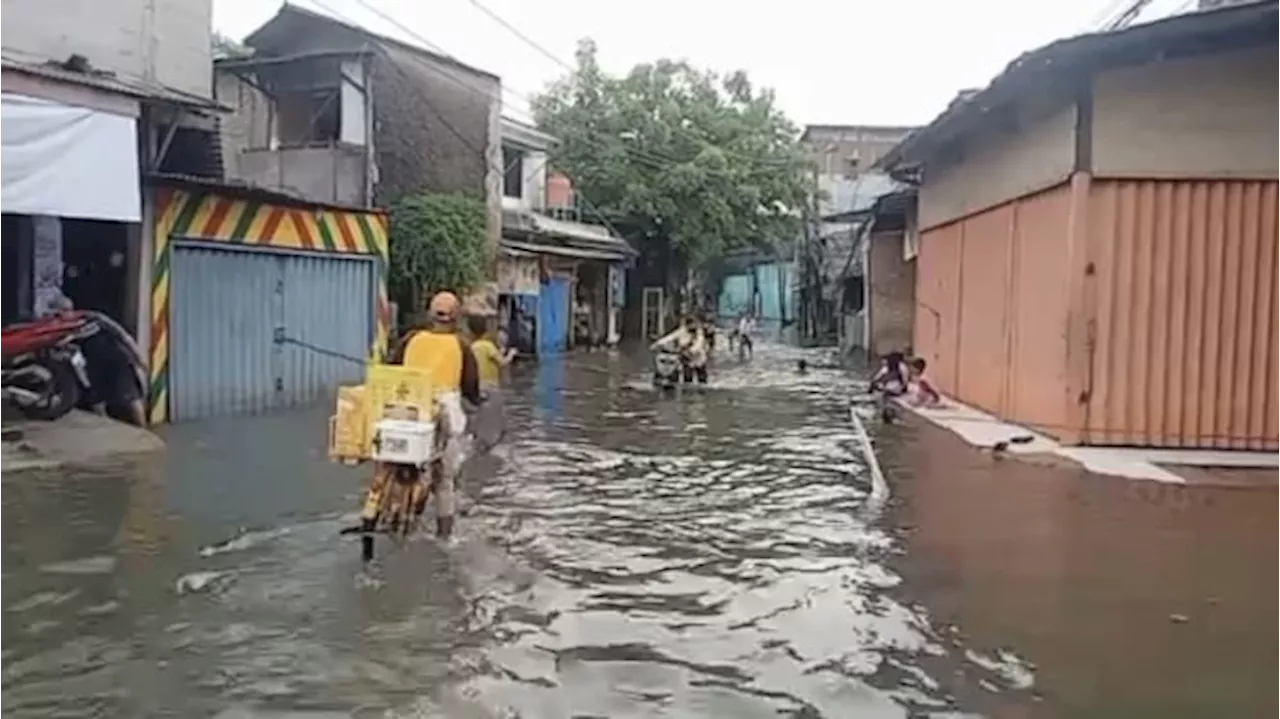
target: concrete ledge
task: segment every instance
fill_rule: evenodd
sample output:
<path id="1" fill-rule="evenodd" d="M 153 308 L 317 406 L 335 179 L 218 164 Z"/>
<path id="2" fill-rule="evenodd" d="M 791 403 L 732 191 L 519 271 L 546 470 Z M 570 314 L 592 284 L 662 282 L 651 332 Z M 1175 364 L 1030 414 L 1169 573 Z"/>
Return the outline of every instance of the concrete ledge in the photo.
<path id="1" fill-rule="evenodd" d="M 0 468 L 4 473 L 53 469 L 63 467 L 96 467 L 113 462 L 163 451 L 165 444 L 159 437 L 148 431 L 95 414 L 75 410 L 55 422 L 21 421 L 5 423 L 5 429 L 16 428 L 22 433 L 21 440 L 3 442 L 3 452 L 0 456 Z"/>
<path id="2" fill-rule="evenodd" d="M 1063 446 L 1051 438 L 1018 425 L 1005 422 L 990 414 L 946 397 L 943 406 L 935 408 L 907 408 L 923 418 L 956 434 L 973 446 L 990 449 L 1003 442 L 1008 444 L 1004 451 L 1012 455 L 1051 455 L 1069 460 L 1094 473 L 1170 483 L 1186 484 L 1185 478 L 1161 466 L 1235 467 L 1246 468 L 1277 468 L 1280 464 L 1280 454 L 1268 452 L 1216 450 L 1190 450 Z M 1015 438 L 1021 439 L 1020 443 L 1010 442 Z"/>

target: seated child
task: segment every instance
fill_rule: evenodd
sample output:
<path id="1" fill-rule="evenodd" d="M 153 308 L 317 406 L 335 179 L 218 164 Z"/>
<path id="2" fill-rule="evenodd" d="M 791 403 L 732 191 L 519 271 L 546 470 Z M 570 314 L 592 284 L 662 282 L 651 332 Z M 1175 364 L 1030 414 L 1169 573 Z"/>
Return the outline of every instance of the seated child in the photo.
<path id="1" fill-rule="evenodd" d="M 891 397 L 902 395 L 907 391 L 909 370 L 905 363 L 903 354 L 899 352 L 890 352 L 883 358 L 881 367 L 876 372 L 871 381 L 871 389 L 875 391 Z"/>
<path id="2" fill-rule="evenodd" d="M 940 394 L 924 374 L 928 364 L 923 358 L 914 357 L 908 361 L 911 391 L 908 400 L 912 406 L 929 408 L 938 406 L 943 402 Z"/>

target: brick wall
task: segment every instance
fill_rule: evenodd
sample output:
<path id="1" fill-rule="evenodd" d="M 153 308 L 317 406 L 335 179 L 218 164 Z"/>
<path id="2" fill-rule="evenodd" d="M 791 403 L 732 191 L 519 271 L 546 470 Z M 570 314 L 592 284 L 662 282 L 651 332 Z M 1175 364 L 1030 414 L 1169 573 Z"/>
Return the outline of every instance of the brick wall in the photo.
<path id="1" fill-rule="evenodd" d="M 902 232 L 872 233 L 870 240 L 869 257 L 871 328 L 871 352 L 875 357 L 896 350 L 907 350 L 912 342 L 915 301 L 915 262 L 903 260 Z"/>
<path id="2" fill-rule="evenodd" d="M 423 190 L 439 192 L 464 191 L 487 200 L 489 240 L 496 246 L 501 226 L 500 82 L 494 78 L 471 74 L 441 61 L 433 61 L 403 48 L 390 46 L 373 58 L 372 89 L 374 108 L 374 146 L 378 171 L 374 189 L 375 205 L 385 207 L 406 194 Z"/>

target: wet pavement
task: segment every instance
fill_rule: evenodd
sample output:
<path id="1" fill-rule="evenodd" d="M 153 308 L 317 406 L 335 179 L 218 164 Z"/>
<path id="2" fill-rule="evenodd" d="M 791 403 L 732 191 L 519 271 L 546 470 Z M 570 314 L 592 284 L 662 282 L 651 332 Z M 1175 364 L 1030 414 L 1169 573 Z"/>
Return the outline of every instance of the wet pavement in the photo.
<path id="1" fill-rule="evenodd" d="M 431 717 L 1135 717 L 1272 716 L 1276 714 L 1276 487 L 1178 487 L 1105 478 L 981 454 L 933 426 L 871 427 L 894 493 L 886 506 L 868 501 L 870 486 L 846 418 L 850 381 L 835 371 L 793 372 L 798 351 L 774 346 L 745 366 L 724 362 L 706 390 L 666 399 L 650 392 L 636 362 L 599 352 L 520 368 L 507 394 L 508 439 L 469 468 L 470 511 L 453 546 L 426 540 L 390 549 L 370 572 L 360 572 L 357 545 L 337 533 L 352 520 L 366 471 L 323 461 L 324 409 L 168 427 L 163 460 L 91 476 L 6 475 L 3 486 L 3 687 L 5 716 Z"/>

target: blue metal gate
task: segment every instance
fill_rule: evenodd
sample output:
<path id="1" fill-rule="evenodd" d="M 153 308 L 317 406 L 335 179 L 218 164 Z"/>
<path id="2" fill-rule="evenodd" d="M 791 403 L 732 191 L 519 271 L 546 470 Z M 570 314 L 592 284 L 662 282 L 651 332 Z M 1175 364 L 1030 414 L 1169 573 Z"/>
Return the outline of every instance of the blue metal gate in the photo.
<path id="1" fill-rule="evenodd" d="M 220 415 L 254 413 L 307 403 L 324 396 L 340 383 L 359 382 L 364 372 L 360 365 L 298 345 L 295 341 L 359 359 L 366 356 L 374 333 L 375 269 L 372 262 L 361 257 L 299 254 L 182 243 L 173 248 L 170 317 L 171 416 L 175 421 Z"/>
<path id="2" fill-rule="evenodd" d="M 537 347 L 540 354 L 563 352 L 567 346 L 569 311 L 569 280 L 562 277 L 551 277 L 541 285 L 538 307 L 537 324 Z"/>

